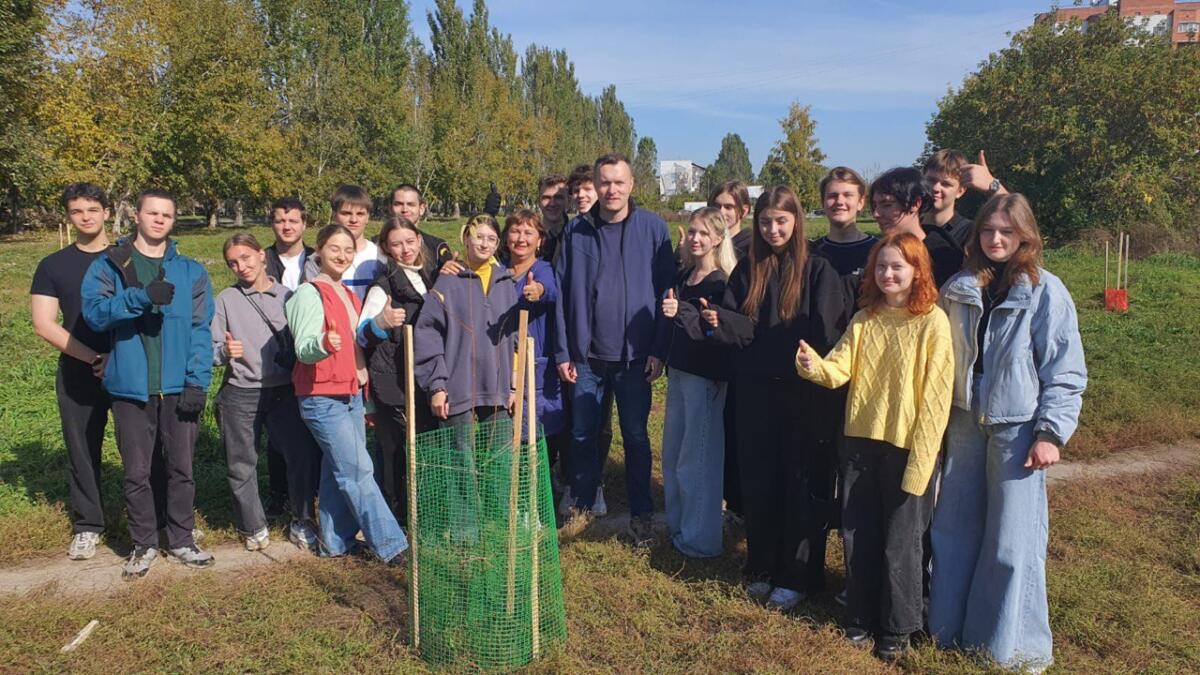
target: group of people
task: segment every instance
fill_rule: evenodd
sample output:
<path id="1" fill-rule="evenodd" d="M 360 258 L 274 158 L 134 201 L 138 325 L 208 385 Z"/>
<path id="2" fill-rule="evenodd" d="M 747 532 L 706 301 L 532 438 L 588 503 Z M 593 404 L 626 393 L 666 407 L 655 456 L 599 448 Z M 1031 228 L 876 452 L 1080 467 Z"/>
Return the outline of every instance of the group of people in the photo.
<path id="1" fill-rule="evenodd" d="M 907 649 L 911 635 L 925 629 L 942 646 L 984 651 L 1003 666 L 1038 669 L 1053 660 L 1044 580 L 1048 522 L 1044 472 L 1076 429 L 1086 375 L 1074 304 L 1060 280 L 1041 267 L 1042 239 L 1029 203 L 955 150 L 941 150 L 921 168 L 895 168 L 866 183 L 852 168 L 836 167 L 819 183 L 829 234 L 809 242 L 800 201 L 787 186 L 767 187 L 752 205 L 746 185 L 730 180 L 713 190 L 706 207 L 692 213 L 675 249 L 665 220 L 629 200 L 635 183 L 628 159 L 616 153 L 539 182 L 539 210 L 515 209 L 501 222 L 487 212 L 470 217 L 461 230 L 462 257 L 419 227 L 427 207 L 419 189 L 405 183 L 392 192 L 386 224 L 373 240 L 364 233 L 374 204 L 363 188 L 343 185 L 331 198 L 333 221 L 306 247 L 304 206 L 290 197 L 271 205 L 275 243 L 265 248 L 249 233 L 234 234 L 223 247 L 235 283 L 213 298 L 208 274 L 169 239 L 176 208 L 170 194 L 150 189 L 136 201 L 136 233 L 110 246 L 104 232 L 108 198 L 95 185 L 72 184 L 61 199 L 77 242 L 41 261 L 32 283 L 33 319 L 38 333 L 62 352 L 56 385 L 71 467 L 72 559 L 90 558 L 104 525 L 98 488 L 100 444 L 109 408 L 115 421 L 133 549 L 125 566 L 126 578 L 143 577 L 157 557 L 161 529 L 167 557 L 197 568 L 214 564 L 194 540 L 192 451 L 214 364 L 226 367 L 214 408 L 226 453 L 235 524 L 249 550 L 270 544 L 256 461 L 265 427 L 272 493 L 287 493 L 292 543 L 328 556 L 344 555 L 362 546 L 390 565 L 405 560 L 405 440 L 408 429 L 454 428 L 466 440 L 475 424 L 510 414 L 519 312 L 526 311 L 535 347 L 537 414 L 561 485 L 564 526 L 576 531 L 604 512 L 602 481 L 615 407 L 624 449 L 632 544 L 655 543 L 648 425 L 654 380 L 668 373 L 661 461 L 669 542 L 685 557 L 722 556 L 726 521 L 745 522 L 747 593 L 784 612 L 823 588 L 829 531 L 841 532 L 846 562 L 846 639 L 892 661 Z M 403 327 L 413 326 L 417 419 L 408 419 Z M 955 203 L 969 188 L 990 193 L 974 222 L 957 215 Z M 882 237 L 862 233 L 856 223 L 869 202 Z M 367 424 L 375 426 L 374 458 L 367 446 Z M 464 439 L 462 461 L 474 461 Z"/>

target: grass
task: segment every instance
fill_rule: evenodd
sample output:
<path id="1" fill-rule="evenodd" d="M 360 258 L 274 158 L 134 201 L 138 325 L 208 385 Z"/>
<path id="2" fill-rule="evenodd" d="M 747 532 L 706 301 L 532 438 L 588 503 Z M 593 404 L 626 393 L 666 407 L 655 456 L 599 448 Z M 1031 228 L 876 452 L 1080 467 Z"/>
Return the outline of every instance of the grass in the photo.
<path id="1" fill-rule="evenodd" d="M 50 590 L 19 600 L 0 600 L 0 661 L 13 671 L 118 668 L 144 670 L 411 670 L 417 666 L 404 644 L 403 579 L 365 563 L 316 560 L 231 578 L 200 574 L 183 583 L 151 580 L 116 600 L 63 601 Z M 740 552 L 711 563 L 685 562 L 666 548 L 642 556 L 610 541 L 575 541 L 562 547 L 571 640 L 566 650 L 537 667 L 545 671 L 871 671 L 879 668 L 869 657 L 841 646 L 831 626 L 838 612 L 828 596 L 817 599 L 806 619 L 779 618 L 745 601 L 737 587 Z M 1110 491 L 1068 486 L 1052 497 L 1051 602 L 1060 665 L 1069 670 L 1174 672 L 1199 669 L 1200 538 L 1200 476 L 1192 475 L 1114 483 Z M 1130 287 L 1132 310 L 1120 315 L 1102 311 L 1103 259 L 1080 251 L 1058 249 L 1047 254 L 1047 267 L 1064 279 L 1077 301 L 1090 374 L 1080 431 L 1067 450 L 1068 459 L 1094 459 L 1124 447 L 1200 437 L 1200 370 L 1194 366 L 1200 343 L 1193 318 L 1200 315 L 1200 258 L 1165 254 L 1133 262 Z M 29 281 L 37 261 L 58 246 L 55 236 L 5 237 L 0 255 L 0 338 L 8 354 L 0 370 L 0 566 L 39 555 L 60 555 L 71 533 L 66 512 L 67 468 L 53 391 L 55 355 L 31 330 L 28 306 Z M 203 417 L 195 464 L 198 519 L 212 542 L 234 539 L 223 457 L 210 409 Z M 120 465 L 110 425 L 103 455 L 103 488 L 111 544 L 126 544 Z M 220 258 L 220 244 L 231 230 L 187 229 L 179 233 L 181 250 L 206 264 L 218 289 L 232 281 Z M 920 650 L 909 660 L 912 668 L 937 672 L 978 671 L 982 666 L 966 657 Z M 55 651 L 92 617 L 102 618 L 102 630 L 75 656 L 58 656 Z M 623 466 L 618 442 L 605 480 L 611 508 L 624 509 Z M 657 383 L 650 433 L 657 452 L 665 384 Z M 429 229 L 453 241 L 459 222 L 431 221 Z M 831 583 L 839 584 L 837 546 L 831 546 Z M 655 468 L 656 503 L 661 504 L 660 476 Z M 261 241 L 271 240 L 267 228 L 254 227 Z"/>
<path id="2" fill-rule="evenodd" d="M 63 599 L 50 587 L 21 598 L 0 599 L 0 652 L 10 672 L 82 670 L 268 672 L 316 671 L 411 672 L 425 669 L 408 646 L 404 575 L 363 560 L 307 560 L 228 576 L 204 572 L 174 579 L 153 576 L 112 598 Z M 531 668 L 529 672 L 889 672 L 866 653 L 843 644 L 835 628 L 836 607 L 827 595 L 819 597 L 795 618 L 778 615 L 748 601 L 736 583 L 741 551 L 716 561 L 685 561 L 666 546 L 641 553 L 611 541 L 573 541 L 561 548 L 570 642 Z M 1200 660 L 1200 471 L 1185 474 L 1070 485 L 1052 492 L 1053 523 L 1047 568 L 1058 672 L 1196 672 Z M 909 655 L 901 666 L 906 671 L 937 673 L 992 673 L 980 659 L 922 646 Z M 77 652 L 63 656 L 57 650 L 92 618 L 100 618 L 101 626 Z M 832 577 L 841 566 L 834 553 L 829 560 Z"/>

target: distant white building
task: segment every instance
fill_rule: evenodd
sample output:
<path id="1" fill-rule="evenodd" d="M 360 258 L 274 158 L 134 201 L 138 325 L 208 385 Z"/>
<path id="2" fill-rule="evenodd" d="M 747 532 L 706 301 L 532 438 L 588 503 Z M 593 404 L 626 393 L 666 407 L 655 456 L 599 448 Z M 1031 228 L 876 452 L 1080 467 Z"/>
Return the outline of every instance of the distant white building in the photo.
<path id="1" fill-rule="evenodd" d="M 660 192 L 664 197 L 668 197 L 683 193 L 698 193 L 706 168 L 689 160 L 665 160 L 660 162 L 659 171 Z"/>

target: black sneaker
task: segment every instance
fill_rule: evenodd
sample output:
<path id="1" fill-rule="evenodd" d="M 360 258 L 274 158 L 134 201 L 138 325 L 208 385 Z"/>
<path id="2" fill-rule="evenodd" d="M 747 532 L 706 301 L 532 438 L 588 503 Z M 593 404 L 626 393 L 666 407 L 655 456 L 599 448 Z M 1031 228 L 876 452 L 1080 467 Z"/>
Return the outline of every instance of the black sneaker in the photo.
<path id="1" fill-rule="evenodd" d="M 652 547 L 655 543 L 655 536 L 653 518 L 652 514 L 646 514 L 639 516 L 631 516 L 626 535 L 632 545 L 637 548 L 647 548 Z"/>
<path id="2" fill-rule="evenodd" d="M 857 648 L 866 648 L 870 640 L 870 632 L 862 627 L 856 626 L 848 626 L 844 628 L 844 636 L 848 643 Z"/>
<path id="3" fill-rule="evenodd" d="M 909 637 L 907 634 L 901 635 L 884 633 L 876 638 L 874 650 L 874 656 L 886 662 L 891 663 L 897 661 L 907 650 L 909 646 Z"/>

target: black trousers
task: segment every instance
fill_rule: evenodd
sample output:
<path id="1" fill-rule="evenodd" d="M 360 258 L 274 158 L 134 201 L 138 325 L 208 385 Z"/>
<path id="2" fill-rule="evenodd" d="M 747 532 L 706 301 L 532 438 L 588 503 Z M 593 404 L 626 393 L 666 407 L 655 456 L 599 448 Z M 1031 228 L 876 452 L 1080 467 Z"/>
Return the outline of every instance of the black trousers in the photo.
<path id="1" fill-rule="evenodd" d="M 921 496 L 908 495 L 899 488 L 908 459 L 908 451 L 877 440 L 845 437 L 841 451 L 845 484 L 843 495 L 843 526 L 848 564 L 848 611 L 850 625 L 893 634 L 907 635 L 921 628 L 923 620 L 922 585 L 922 536 L 930 521 L 933 499 L 932 488 Z"/>
<path id="2" fill-rule="evenodd" d="M 743 512 L 741 481 L 738 465 L 736 413 L 736 383 L 730 382 L 726 391 L 725 406 L 723 411 L 725 436 L 724 473 L 723 494 L 726 509 L 740 516 Z"/>
<path id="3" fill-rule="evenodd" d="M 811 593 L 822 589 L 824 584 L 826 540 L 824 500 L 828 498 L 830 477 L 819 467 L 831 464 L 830 460 L 817 456 L 827 448 L 811 441 L 817 421 L 805 413 L 813 395 L 807 384 L 791 379 L 767 379 L 739 378 L 737 383 L 736 418 L 738 437 L 738 466 L 742 483 L 742 504 L 747 540 L 747 559 L 744 571 L 748 577 L 765 579 L 773 585 Z"/>
<path id="4" fill-rule="evenodd" d="M 179 395 L 152 396 L 146 403 L 119 398 L 112 400 L 112 409 L 124 471 L 124 492 L 131 538 L 137 547 L 157 546 L 156 493 L 161 493 L 160 502 L 169 548 L 178 548 L 193 545 L 195 485 L 193 479 L 194 446 L 198 435 L 198 420 L 196 416 L 182 417 L 175 411 Z M 161 453 L 165 477 L 165 487 L 151 484 L 151 470 L 157 447 Z"/>
<path id="5" fill-rule="evenodd" d="M 278 504 L 287 504 L 289 500 L 289 483 L 286 454 L 268 436 L 267 449 L 267 466 L 269 491 L 268 496 L 271 503 Z"/>
<path id="6" fill-rule="evenodd" d="M 376 478 L 386 501 L 400 525 L 407 525 L 407 461 L 408 457 L 407 432 L 408 424 L 405 406 L 391 406 L 377 402 L 375 416 L 376 462 Z M 414 407 L 418 434 L 430 430 L 433 426 L 432 414 L 422 394 L 418 393 L 418 400 Z"/>
<path id="7" fill-rule="evenodd" d="M 56 392 L 63 436 L 67 451 L 70 475 L 69 482 L 69 501 L 74 533 L 88 532 L 103 533 L 105 526 L 101 490 L 101 453 L 105 428 L 110 407 L 110 400 L 99 379 L 94 376 L 89 365 L 66 356 L 59 363 L 56 375 Z"/>

